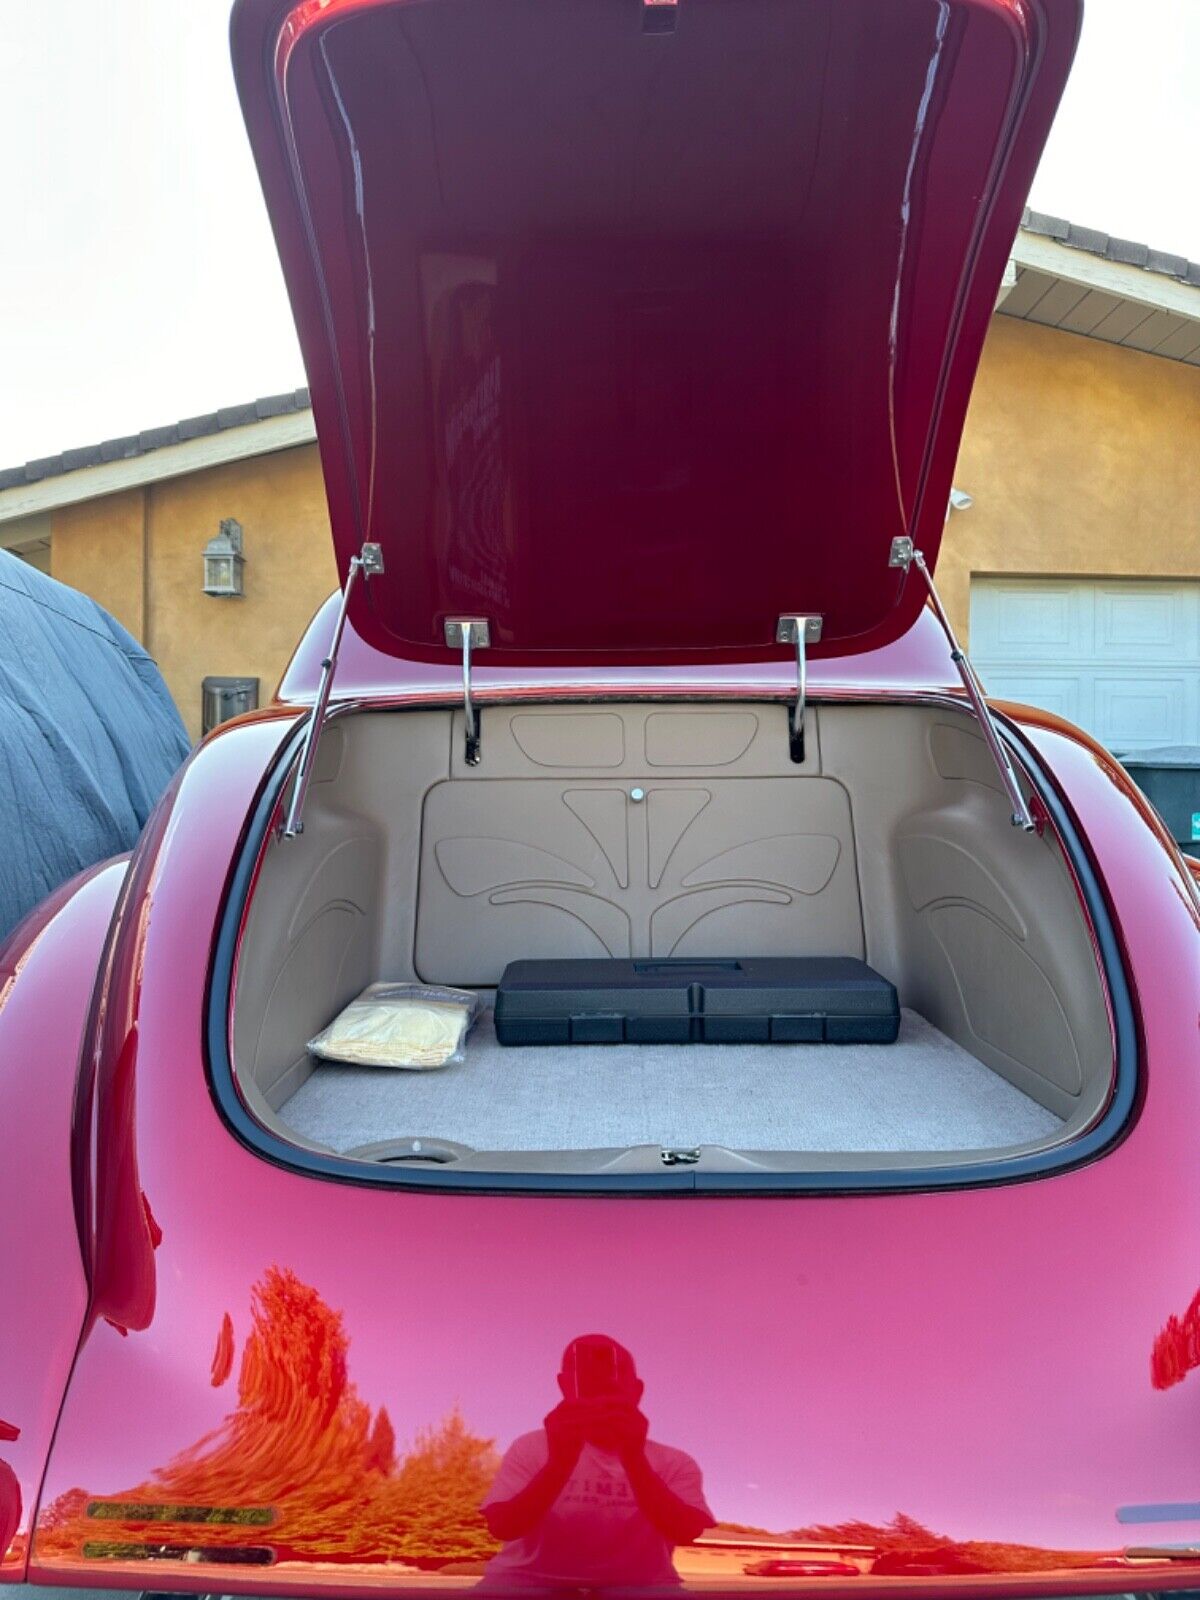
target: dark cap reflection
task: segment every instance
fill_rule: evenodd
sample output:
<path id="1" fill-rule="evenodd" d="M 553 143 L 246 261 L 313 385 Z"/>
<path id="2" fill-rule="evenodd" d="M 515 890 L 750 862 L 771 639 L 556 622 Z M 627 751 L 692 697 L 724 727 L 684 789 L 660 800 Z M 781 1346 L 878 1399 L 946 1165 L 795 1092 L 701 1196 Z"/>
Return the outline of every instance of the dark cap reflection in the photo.
<path id="1" fill-rule="evenodd" d="M 601 1333 L 573 1338 L 564 1351 L 557 1382 L 562 1397 L 537 1430 L 518 1437 L 506 1453 L 482 1508 L 490 1531 L 505 1547 L 489 1562 L 481 1587 L 492 1590 L 548 1591 L 680 1584 L 671 1556 L 674 1546 L 691 1543 L 715 1521 L 704 1498 L 700 1468 L 686 1453 L 648 1438 L 648 1422 L 640 1407 L 644 1388 L 631 1353 L 615 1339 Z"/>

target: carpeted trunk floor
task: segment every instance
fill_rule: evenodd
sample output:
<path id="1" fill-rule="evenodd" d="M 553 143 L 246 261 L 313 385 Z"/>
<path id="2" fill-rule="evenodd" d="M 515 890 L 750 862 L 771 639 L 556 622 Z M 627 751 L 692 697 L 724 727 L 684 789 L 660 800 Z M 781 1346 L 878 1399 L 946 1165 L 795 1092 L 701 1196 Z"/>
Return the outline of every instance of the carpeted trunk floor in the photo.
<path id="1" fill-rule="evenodd" d="M 1004 1147 L 1046 1137 L 1060 1128 L 1060 1119 L 1005 1081 L 911 1010 L 904 1010 L 900 1035 L 893 1045 L 646 1045 L 503 1048 L 497 1042 L 489 1009 L 469 1036 L 465 1062 L 425 1073 L 321 1064 L 279 1113 L 280 1119 L 297 1133 L 341 1151 L 391 1137 L 437 1136 L 483 1150 L 601 1149 L 644 1144 L 679 1145 L 718 1144 L 740 1149 L 852 1152 L 934 1151 Z"/>

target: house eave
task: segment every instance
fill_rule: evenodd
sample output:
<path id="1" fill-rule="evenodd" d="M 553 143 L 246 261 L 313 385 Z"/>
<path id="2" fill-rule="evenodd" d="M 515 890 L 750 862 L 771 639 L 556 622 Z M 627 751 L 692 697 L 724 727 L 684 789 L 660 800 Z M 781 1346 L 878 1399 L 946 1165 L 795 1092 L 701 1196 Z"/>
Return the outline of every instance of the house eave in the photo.
<path id="1" fill-rule="evenodd" d="M 0 489 L 0 525 L 77 503 L 243 459 L 311 444 L 317 439 L 311 410 L 306 408 L 139 452 L 120 459 L 65 470 Z"/>

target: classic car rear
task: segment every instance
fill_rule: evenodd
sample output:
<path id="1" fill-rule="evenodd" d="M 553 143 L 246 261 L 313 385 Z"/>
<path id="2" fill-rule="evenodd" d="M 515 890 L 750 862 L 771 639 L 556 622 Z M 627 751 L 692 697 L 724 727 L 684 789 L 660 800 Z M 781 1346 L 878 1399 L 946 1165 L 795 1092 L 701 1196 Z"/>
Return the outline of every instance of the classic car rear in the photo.
<path id="1" fill-rule="evenodd" d="M 74 1179 L 37 1236 L 88 1277 L 78 1349 L 62 1406 L 63 1346 L 36 1364 L 47 1315 L 0 1331 L 11 1366 L 38 1374 L 23 1441 L 21 1506 L 3 1576 L 206 1593 L 519 1588 L 513 1461 L 551 1451 L 549 1408 L 581 1398 L 570 1352 L 601 1349 L 651 1431 L 578 1487 L 546 1590 L 834 1588 L 1035 1594 L 1195 1587 L 1200 1576 L 1198 1357 L 1200 905 L 1184 863 L 1116 763 L 1055 718 L 987 705 L 930 589 L 962 419 L 998 278 L 1075 43 L 1076 0 L 563 0 L 241 0 L 234 14 L 234 63 L 308 363 L 344 593 L 317 618 L 270 709 L 217 731 L 152 819 L 120 889 L 89 1010 L 71 992 L 46 1072 L 62 1108 L 81 1052 L 73 1115 L 36 1124 L 38 1168 Z M 864 959 L 898 988 L 904 1018 L 895 1043 L 498 1047 L 484 1017 L 460 1065 L 421 1075 L 313 1065 L 307 1040 L 374 978 L 466 986 L 488 1004 L 508 961 L 546 956 L 705 964 L 785 955 Z M 33 1054 L 55 984 L 37 951 L 75 926 L 70 903 L 15 958 L 0 1017 L 4 1064 Z M 650 1455 L 677 1481 L 671 1553 L 651 1560 L 612 1508 L 645 1488 Z"/>

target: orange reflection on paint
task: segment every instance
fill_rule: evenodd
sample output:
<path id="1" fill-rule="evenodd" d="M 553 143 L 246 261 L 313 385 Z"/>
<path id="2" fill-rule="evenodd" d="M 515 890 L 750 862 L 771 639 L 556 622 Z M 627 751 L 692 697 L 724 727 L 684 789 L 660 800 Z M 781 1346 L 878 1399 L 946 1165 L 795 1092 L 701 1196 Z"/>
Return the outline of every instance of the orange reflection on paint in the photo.
<path id="1" fill-rule="evenodd" d="M 217 1428 L 143 1482 L 120 1494 L 97 1497 L 75 1489 L 59 1497 L 39 1518 L 38 1554 L 117 1560 L 147 1546 L 235 1552 L 269 1561 L 387 1561 L 439 1565 L 450 1559 L 482 1560 L 497 1549 L 477 1509 L 499 1463 L 492 1441 L 473 1435 L 457 1411 L 418 1433 L 409 1451 L 398 1458 L 393 1427 L 385 1409 L 373 1410 L 360 1396 L 347 1371 L 349 1340 L 340 1314 L 287 1269 L 271 1268 L 252 1292 L 250 1327 L 240 1361 L 236 1407 Z M 234 1323 L 226 1316 L 219 1331 L 213 1365 L 214 1383 L 233 1360 Z"/>
<path id="2" fill-rule="evenodd" d="M 0 1564 L 11 1561 L 17 1541 L 15 1537 L 21 1522 L 22 1508 L 22 1499 L 19 1482 L 11 1466 L 0 1457 Z M 20 1430 L 17 1426 L 0 1419 L 0 1442 L 13 1442 L 19 1438 Z"/>
<path id="3" fill-rule="evenodd" d="M 1154 1340 L 1151 1355 L 1151 1381 L 1155 1389 L 1165 1390 L 1182 1381 L 1186 1375 L 1200 1365 L 1200 1291 L 1198 1291 L 1181 1318 L 1172 1314 Z"/>

